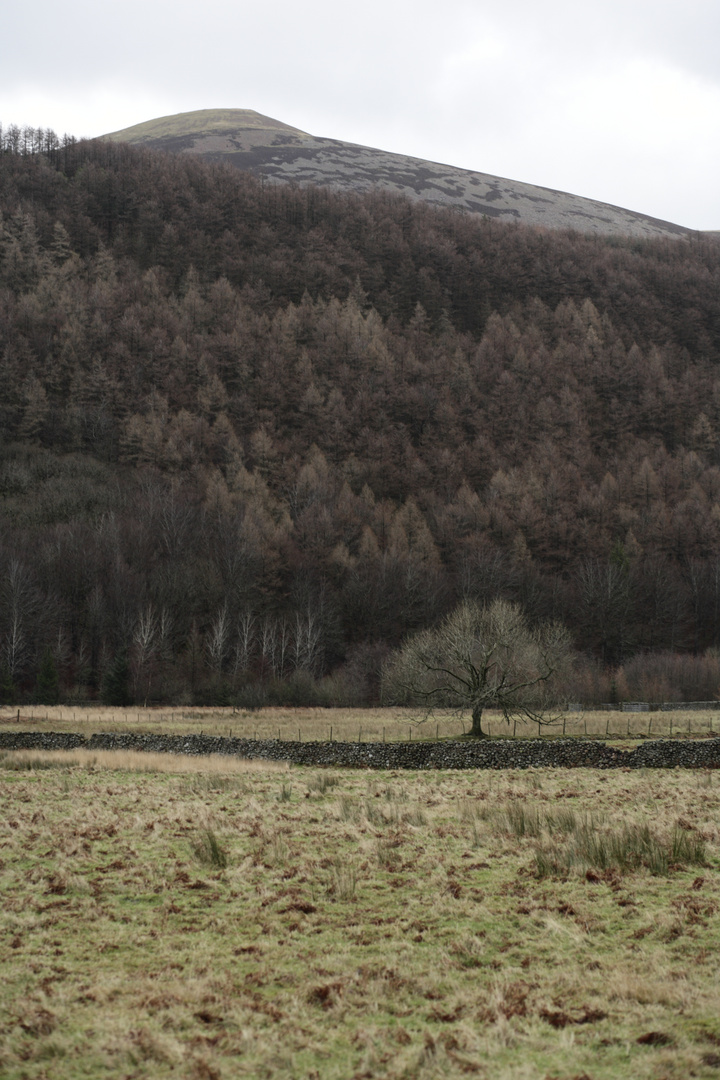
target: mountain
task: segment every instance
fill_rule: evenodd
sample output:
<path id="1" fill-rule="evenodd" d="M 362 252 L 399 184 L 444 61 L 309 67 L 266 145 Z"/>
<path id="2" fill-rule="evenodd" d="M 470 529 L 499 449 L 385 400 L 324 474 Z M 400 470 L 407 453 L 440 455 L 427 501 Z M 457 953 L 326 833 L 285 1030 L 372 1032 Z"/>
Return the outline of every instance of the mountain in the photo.
<path id="1" fill-rule="evenodd" d="M 645 238 L 689 235 L 690 229 L 636 212 L 556 190 L 338 140 L 317 137 L 251 110 L 220 109 L 198 111 L 159 118 L 103 136 L 110 140 L 141 145 L 175 154 L 196 154 L 210 161 L 224 162 L 276 182 L 292 182 L 365 192 L 379 187 L 436 205 L 459 207 L 465 211 L 503 220 L 555 228 L 571 228 L 584 233 L 615 234 Z"/>
<path id="2" fill-rule="evenodd" d="M 566 700 L 711 700 L 720 680 L 720 245 L 713 236 L 643 239 L 547 229 L 409 200 L 381 189 L 360 193 L 269 182 L 188 153 L 170 154 L 125 142 L 61 140 L 36 130 L 4 133 L 0 148 L 0 703 L 38 700 L 51 653 L 65 701 L 91 700 L 130 667 L 130 693 L 138 701 L 349 703 L 376 700 L 382 657 L 410 632 L 435 624 L 462 598 L 517 601 L 533 623 L 560 618 L 584 655 Z M 301 137 L 259 121 L 246 140 Z"/>

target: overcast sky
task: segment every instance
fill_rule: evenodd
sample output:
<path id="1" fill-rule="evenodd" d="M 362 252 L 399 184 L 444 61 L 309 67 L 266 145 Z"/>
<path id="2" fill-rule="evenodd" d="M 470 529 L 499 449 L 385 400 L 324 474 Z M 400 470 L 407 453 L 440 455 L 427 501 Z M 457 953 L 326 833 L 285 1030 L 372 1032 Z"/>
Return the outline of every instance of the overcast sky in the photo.
<path id="1" fill-rule="evenodd" d="M 333 137 L 591 197 L 698 229 L 720 229 L 720 2 L 713 0 L 606 0 L 587 6 L 576 0 L 472 0 L 416 1 L 368 0 L 349 7 L 327 0 L 278 0 L 262 8 L 258 0 L 121 0 L 35 0 L 33 4 L 8 4 L 3 14 L 3 55 L 0 67 L 0 122 L 53 128 L 60 134 L 95 136 L 163 115 L 205 108 L 251 108 L 319 136 Z"/>

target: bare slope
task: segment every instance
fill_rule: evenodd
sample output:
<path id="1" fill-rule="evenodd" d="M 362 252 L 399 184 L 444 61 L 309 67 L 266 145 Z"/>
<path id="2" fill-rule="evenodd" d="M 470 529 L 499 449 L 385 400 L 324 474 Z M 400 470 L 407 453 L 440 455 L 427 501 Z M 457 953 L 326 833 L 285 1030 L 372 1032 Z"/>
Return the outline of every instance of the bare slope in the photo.
<path id="1" fill-rule="evenodd" d="M 366 191 L 378 186 L 435 204 L 456 206 L 468 211 L 507 220 L 555 228 L 573 228 L 577 231 L 650 237 L 687 235 L 691 230 L 632 211 L 563 192 L 337 140 L 316 137 L 251 110 L 220 109 L 199 111 L 160 118 L 107 135 L 109 139 L 147 145 L 173 153 L 196 153 L 210 160 L 223 161 L 273 180 L 317 184 L 337 189 Z"/>

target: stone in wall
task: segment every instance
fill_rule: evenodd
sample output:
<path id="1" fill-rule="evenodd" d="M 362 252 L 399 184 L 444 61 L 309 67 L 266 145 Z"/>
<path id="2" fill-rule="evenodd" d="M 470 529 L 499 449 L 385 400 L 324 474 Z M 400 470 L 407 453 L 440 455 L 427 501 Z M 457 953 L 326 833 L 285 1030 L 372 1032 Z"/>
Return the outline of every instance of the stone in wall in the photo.
<path id="1" fill-rule="evenodd" d="M 174 735 L 119 733 L 97 733 L 88 738 L 78 734 L 42 732 L 0 732 L 0 749 L 68 749 L 109 750 L 116 749 L 196 755 L 225 754 L 247 758 L 289 762 L 301 765 L 384 769 L 500 769 L 542 767 L 575 768 L 720 768 L 720 739 L 686 740 L 659 739 L 646 741 L 630 751 L 623 751 L 596 740 L 572 739 L 545 740 L 494 739 L 475 742 L 461 741 L 390 743 L 295 742 L 217 737 L 201 735 Z"/>

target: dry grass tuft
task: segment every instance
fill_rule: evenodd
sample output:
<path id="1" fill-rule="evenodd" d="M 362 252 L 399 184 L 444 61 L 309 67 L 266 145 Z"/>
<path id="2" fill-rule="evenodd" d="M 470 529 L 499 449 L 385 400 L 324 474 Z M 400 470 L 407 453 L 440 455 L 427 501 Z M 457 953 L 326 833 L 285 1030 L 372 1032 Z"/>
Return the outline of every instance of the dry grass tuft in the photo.
<path id="1" fill-rule="evenodd" d="M 256 759 L 245 759 L 227 755 L 217 755 L 193 756 L 178 754 L 120 750 L 107 750 L 91 751 L 83 749 L 50 751 L 38 750 L 0 751 L 0 767 L 10 770 L 27 771 L 81 767 L 90 771 L 115 770 L 146 773 L 170 773 L 224 775 L 233 775 L 257 772 L 287 772 L 290 767 L 286 762 L 261 762 Z"/>

